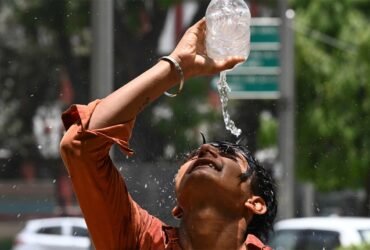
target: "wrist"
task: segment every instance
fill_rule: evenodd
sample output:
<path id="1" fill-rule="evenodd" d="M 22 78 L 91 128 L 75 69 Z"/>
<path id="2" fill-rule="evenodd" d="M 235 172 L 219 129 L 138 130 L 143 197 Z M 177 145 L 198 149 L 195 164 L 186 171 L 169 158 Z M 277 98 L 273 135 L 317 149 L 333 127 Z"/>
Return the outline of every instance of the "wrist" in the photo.
<path id="1" fill-rule="evenodd" d="M 171 57 L 176 60 L 181 67 L 184 75 L 185 80 L 192 76 L 192 66 L 191 68 L 192 62 L 191 63 L 192 58 L 191 57 L 184 55 L 186 56 L 182 56 L 174 52 L 170 54 Z"/>
<path id="2" fill-rule="evenodd" d="M 171 71 L 175 70 L 179 78 L 179 87 L 176 93 L 170 93 L 166 91 L 165 94 L 166 95 L 170 97 L 174 97 L 178 95 L 182 90 L 184 83 L 185 79 L 184 77 L 184 73 L 182 68 L 178 61 L 179 59 L 172 56 L 163 56 L 158 60 L 162 61 L 166 61 L 171 64 Z"/>

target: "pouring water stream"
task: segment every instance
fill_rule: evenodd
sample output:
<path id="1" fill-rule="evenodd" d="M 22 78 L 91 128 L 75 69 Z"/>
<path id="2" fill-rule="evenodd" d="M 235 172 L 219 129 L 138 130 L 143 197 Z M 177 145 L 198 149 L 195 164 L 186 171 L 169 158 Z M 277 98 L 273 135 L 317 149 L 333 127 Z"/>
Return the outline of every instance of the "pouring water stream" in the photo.
<path id="1" fill-rule="evenodd" d="M 232 120 L 231 119 L 227 109 L 229 97 L 228 99 L 228 93 L 231 91 L 226 80 L 226 71 L 222 71 L 220 74 L 220 78 L 217 84 L 217 87 L 222 107 L 222 112 L 226 129 L 230 131 L 231 133 L 237 137 L 239 137 L 242 131 L 242 130 L 236 127 L 234 121 Z"/>

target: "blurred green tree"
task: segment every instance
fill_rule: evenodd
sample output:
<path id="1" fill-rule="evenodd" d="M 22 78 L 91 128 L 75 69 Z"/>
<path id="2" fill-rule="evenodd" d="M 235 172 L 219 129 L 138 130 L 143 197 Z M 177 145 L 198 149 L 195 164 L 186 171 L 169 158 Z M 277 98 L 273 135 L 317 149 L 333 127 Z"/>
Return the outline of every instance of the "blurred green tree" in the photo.
<path id="1" fill-rule="evenodd" d="M 313 181 L 320 190 L 337 190 L 350 187 L 355 188 L 366 187 L 367 197 L 364 208 L 364 213 L 370 216 L 370 156 L 368 152 L 370 144 L 370 86 L 369 82 L 370 76 L 370 28 L 369 24 L 370 2 L 365 0 L 352 0 L 336 1 L 316 0 L 314 1 L 292 1 L 296 14 L 295 26 L 296 36 L 296 45 L 297 123 L 297 161 L 298 173 L 301 178 Z"/>
<path id="2" fill-rule="evenodd" d="M 366 243 L 359 245 L 353 245 L 345 247 L 341 247 L 335 249 L 337 250 L 366 250 L 370 248 L 370 244 Z"/>
<path id="3" fill-rule="evenodd" d="M 12 152 L 12 159 L 41 161 L 40 156 L 33 132 L 33 117 L 40 106 L 53 104 L 57 102 L 62 105 L 63 101 L 70 102 L 73 98 L 73 94 L 69 93 L 68 96 L 63 96 L 63 82 L 71 82 L 78 98 L 82 99 L 85 92 L 81 91 L 88 82 L 88 55 L 83 48 L 88 46 L 86 39 L 86 30 L 89 22 L 88 15 L 89 1 L 59 1 L 53 2 L 40 0 L 36 1 L 10 1 L 2 0 L 0 4 L 0 15 L 2 20 L 0 46 L 0 101 L 2 107 L 0 113 L 0 148 L 6 148 Z M 9 163 L 10 167 L 9 171 L 15 172 L 9 176 L 17 177 L 17 167 Z"/>

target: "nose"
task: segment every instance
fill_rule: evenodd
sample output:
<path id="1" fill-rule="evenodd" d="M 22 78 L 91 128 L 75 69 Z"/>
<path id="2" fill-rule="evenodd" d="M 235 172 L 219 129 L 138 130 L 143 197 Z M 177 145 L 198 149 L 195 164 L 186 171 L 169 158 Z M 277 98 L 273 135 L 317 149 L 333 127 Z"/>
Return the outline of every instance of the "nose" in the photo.
<path id="1" fill-rule="evenodd" d="M 207 155 L 211 155 L 213 157 L 217 157 L 218 153 L 217 155 L 217 149 L 209 144 L 204 144 L 200 147 L 198 157 L 203 157 Z"/>

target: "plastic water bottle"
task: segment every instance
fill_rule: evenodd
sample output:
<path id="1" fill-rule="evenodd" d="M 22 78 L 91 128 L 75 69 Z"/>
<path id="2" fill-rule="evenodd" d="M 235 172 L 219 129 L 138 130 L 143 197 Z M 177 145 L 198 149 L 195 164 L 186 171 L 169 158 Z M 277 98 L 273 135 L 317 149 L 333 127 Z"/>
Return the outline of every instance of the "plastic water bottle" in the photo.
<path id="1" fill-rule="evenodd" d="M 248 7 L 244 0 L 212 0 L 209 4 L 206 11 L 206 24 L 207 28 L 206 33 L 206 45 L 207 55 L 211 58 L 218 60 L 224 59 L 230 56 L 240 56 L 248 58 L 250 51 L 250 33 L 251 15 Z M 233 120 L 231 119 L 227 109 L 228 105 L 228 93 L 231 91 L 226 80 L 226 71 L 220 72 L 220 79 L 217 84 L 219 94 L 222 107 L 222 112 L 226 129 L 228 130 L 237 137 L 242 133 L 241 129 L 237 128 Z"/>
<path id="2" fill-rule="evenodd" d="M 250 31 L 251 15 L 248 7 L 244 0 L 212 0 L 209 4 L 206 11 L 206 24 L 207 28 L 206 33 L 206 48 L 208 56 L 216 60 L 223 59 L 229 56 L 242 56 L 246 58 L 249 56 L 250 48 Z"/>

